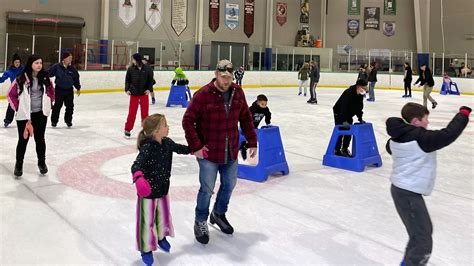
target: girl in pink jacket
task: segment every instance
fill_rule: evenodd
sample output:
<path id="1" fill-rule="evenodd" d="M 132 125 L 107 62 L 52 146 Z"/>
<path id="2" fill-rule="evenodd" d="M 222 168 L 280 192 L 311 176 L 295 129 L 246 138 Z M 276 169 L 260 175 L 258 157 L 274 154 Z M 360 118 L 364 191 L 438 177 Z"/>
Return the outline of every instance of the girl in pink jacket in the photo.
<path id="1" fill-rule="evenodd" d="M 45 161 L 45 157 L 46 145 L 44 135 L 48 117 L 54 100 L 54 88 L 48 74 L 43 68 L 43 59 L 38 55 L 30 55 L 24 69 L 17 77 L 10 87 L 8 94 L 8 100 L 11 107 L 16 113 L 16 118 L 19 138 L 16 150 L 16 162 L 14 171 L 14 175 L 19 178 L 23 173 L 23 161 L 29 138 L 34 136 L 36 144 L 36 151 L 38 159 L 38 167 L 41 174 L 45 175 L 48 171 Z"/>

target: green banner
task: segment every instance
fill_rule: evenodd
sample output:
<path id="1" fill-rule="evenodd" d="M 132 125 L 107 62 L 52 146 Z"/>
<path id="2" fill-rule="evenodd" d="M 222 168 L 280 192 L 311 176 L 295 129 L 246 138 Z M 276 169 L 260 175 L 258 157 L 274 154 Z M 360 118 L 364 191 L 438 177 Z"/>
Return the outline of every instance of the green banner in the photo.
<path id="1" fill-rule="evenodd" d="M 396 15 L 396 0 L 384 0 L 384 15 Z"/>
<path id="2" fill-rule="evenodd" d="M 348 0 L 348 15 L 360 15 L 360 0 Z"/>

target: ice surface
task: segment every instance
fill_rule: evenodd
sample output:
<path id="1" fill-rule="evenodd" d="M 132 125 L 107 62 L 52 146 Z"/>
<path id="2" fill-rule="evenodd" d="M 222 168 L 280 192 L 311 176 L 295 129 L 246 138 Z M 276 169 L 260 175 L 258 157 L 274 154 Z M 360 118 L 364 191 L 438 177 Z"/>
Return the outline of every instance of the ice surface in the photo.
<path id="1" fill-rule="evenodd" d="M 363 174 L 322 166 L 322 158 L 327 146 L 333 126 L 332 106 L 343 90 L 318 88 L 318 105 L 309 105 L 302 96 L 297 96 L 297 88 L 268 88 L 264 89 L 246 89 L 246 96 L 250 105 L 259 93 L 265 93 L 269 99 L 268 105 L 272 113 L 272 124 L 279 125 L 290 170 L 289 176 L 273 176 L 265 184 L 239 180 L 226 215 L 236 231 L 231 238 L 210 227 L 210 242 L 206 247 L 194 241 L 193 228 L 195 201 L 199 185 L 197 163 L 193 156 L 174 156 L 170 195 L 172 199 L 171 206 L 176 237 L 170 239 L 172 253 L 155 252 L 155 261 L 162 265 L 173 264 L 212 265 L 235 264 L 326 265 L 396 265 L 401 261 L 408 236 L 391 200 L 389 176 L 392 162 L 384 147 L 387 138 L 384 121 L 391 116 L 399 116 L 401 108 L 406 101 L 422 102 L 422 94 L 416 91 L 412 99 L 401 98 L 402 91 L 376 91 L 376 103 L 365 103 L 364 120 L 373 123 L 377 141 L 384 165 L 380 168 L 368 168 Z M 135 249 L 135 195 L 131 182 L 130 167 L 136 155 L 135 143 L 140 121 L 138 117 L 130 140 L 123 138 L 123 129 L 128 109 L 128 97 L 123 93 L 83 94 L 75 100 L 74 126 L 69 130 L 62 120 L 64 108 L 57 128 L 51 128 L 49 123 L 46 131 L 48 175 L 40 176 L 37 169 L 34 140 L 30 140 L 25 159 L 23 178 L 16 180 L 13 176 L 17 135 L 16 125 L 0 129 L 1 145 L 0 163 L 1 265 L 24 264 L 90 264 L 141 265 L 140 256 Z M 471 121 L 463 134 L 455 143 L 438 152 L 438 175 L 433 195 L 425 198 L 434 226 L 434 247 L 430 263 L 434 265 L 473 265 L 473 141 L 474 129 Z M 431 129 L 439 129 L 446 126 L 461 105 L 473 106 L 473 96 L 442 96 L 432 93 L 439 105 L 430 115 Z M 157 91 L 157 105 L 150 105 L 150 113 L 165 113 L 170 127 L 170 137 L 180 143 L 186 143 L 181 125 L 181 119 L 185 109 L 179 107 L 165 108 L 168 91 Z M 0 109 L 3 116 L 7 102 L 0 100 Z"/>

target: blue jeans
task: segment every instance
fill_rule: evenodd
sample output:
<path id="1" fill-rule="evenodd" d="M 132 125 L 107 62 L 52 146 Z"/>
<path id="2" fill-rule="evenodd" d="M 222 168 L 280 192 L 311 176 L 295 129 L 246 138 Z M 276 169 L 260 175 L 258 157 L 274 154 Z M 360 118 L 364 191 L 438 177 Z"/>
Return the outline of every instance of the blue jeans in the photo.
<path id="1" fill-rule="evenodd" d="M 369 98 L 375 100 L 375 95 L 374 90 L 376 82 L 369 82 Z"/>
<path id="2" fill-rule="evenodd" d="M 197 198 L 197 203 L 195 211 L 195 220 L 200 222 L 208 220 L 210 201 L 215 185 L 218 171 L 220 175 L 220 184 L 213 210 L 218 214 L 226 214 L 232 192 L 236 184 L 237 178 L 237 168 L 238 164 L 237 161 L 230 161 L 226 164 L 217 164 L 204 159 L 197 159 L 200 168 L 199 173 L 200 189 Z"/>

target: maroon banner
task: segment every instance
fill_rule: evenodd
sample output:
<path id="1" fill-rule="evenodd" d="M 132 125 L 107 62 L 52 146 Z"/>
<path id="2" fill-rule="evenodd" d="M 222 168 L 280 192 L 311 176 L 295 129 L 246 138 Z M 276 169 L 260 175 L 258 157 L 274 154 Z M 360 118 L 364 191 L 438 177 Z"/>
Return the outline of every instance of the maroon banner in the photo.
<path id="1" fill-rule="evenodd" d="M 276 19 L 280 26 L 283 26 L 287 21 L 287 3 L 284 3 L 278 2 L 277 5 Z"/>
<path id="2" fill-rule="evenodd" d="M 214 32 L 219 28 L 219 15 L 220 5 L 219 0 L 209 0 L 209 25 L 210 29 Z"/>
<path id="3" fill-rule="evenodd" d="M 254 30 L 254 6 L 255 8 L 254 0 L 245 0 L 244 5 L 244 32 L 249 39 L 252 34 L 253 34 Z"/>

